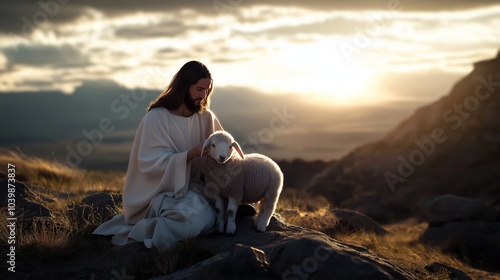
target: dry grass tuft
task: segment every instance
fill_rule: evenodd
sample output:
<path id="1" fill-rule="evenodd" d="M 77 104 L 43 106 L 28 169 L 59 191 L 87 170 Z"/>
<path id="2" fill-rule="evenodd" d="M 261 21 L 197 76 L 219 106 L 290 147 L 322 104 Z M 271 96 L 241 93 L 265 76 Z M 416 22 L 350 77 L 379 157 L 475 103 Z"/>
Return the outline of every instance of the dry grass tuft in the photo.
<path id="1" fill-rule="evenodd" d="M 284 211 L 282 215 L 287 221 L 289 223 L 302 227 L 308 228 L 325 233 L 325 234 L 330 235 L 334 234 L 336 230 L 336 226 L 338 222 L 338 218 L 332 213 L 330 207 L 326 206 L 313 212 L 289 211 Z"/>
<path id="2" fill-rule="evenodd" d="M 98 191 L 110 191 L 112 192 L 121 191 L 124 181 L 124 173 L 120 172 L 104 171 L 92 171 L 71 167 L 59 161 L 51 161 L 38 157 L 28 156 L 22 153 L 3 149 L 0 152 L 0 166 L 7 166 L 8 163 L 15 165 L 17 181 L 28 182 L 34 185 L 43 186 L 49 190 L 61 192 L 83 194 L 89 190 Z"/>
<path id="3" fill-rule="evenodd" d="M 313 212 L 329 206 L 330 204 L 326 198 L 322 196 L 312 196 L 307 192 L 291 188 L 284 188 L 280 196 L 277 208 L 278 211 L 289 210 L 293 209 L 294 210 L 306 212 Z"/>

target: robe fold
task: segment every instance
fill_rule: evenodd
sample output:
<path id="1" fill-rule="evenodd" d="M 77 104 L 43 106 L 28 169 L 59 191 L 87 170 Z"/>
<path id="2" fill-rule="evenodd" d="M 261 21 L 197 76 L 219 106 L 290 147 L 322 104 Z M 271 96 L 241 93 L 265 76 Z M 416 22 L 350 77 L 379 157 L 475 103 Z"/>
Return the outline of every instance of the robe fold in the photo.
<path id="1" fill-rule="evenodd" d="M 117 215 L 97 228 L 93 233 L 101 235 L 113 235 L 112 244 L 123 245 L 136 241 L 144 242 L 145 246 L 149 248 L 154 247 L 161 249 L 167 249 L 177 242 L 212 230 L 215 222 L 215 213 L 202 192 L 203 186 L 199 176 L 202 161 L 201 157 L 196 157 L 187 162 L 187 155 L 188 150 L 201 143 L 213 132 L 222 128 L 215 115 L 209 109 L 200 115 L 196 113 L 189 117 L 178 116 L 163 108 L 152 108 L 142 119 L 137 129 L 131 151 L 123 194 L 123 214 Z"/>

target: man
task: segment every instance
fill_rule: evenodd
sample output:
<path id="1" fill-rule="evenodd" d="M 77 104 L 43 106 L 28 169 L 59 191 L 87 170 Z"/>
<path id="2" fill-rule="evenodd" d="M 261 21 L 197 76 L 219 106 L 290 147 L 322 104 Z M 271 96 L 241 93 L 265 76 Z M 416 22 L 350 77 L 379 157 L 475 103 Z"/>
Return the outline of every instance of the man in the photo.
<path id="1" fill-rule="evenodd" d="M 201 156 L 203 142 L 212 132 L 223 129 L 215 115 L 209 109 L 209 98 L 212 91 L 212 81 L 211 74 L 205 65 L 196 61 L 189 61 L 178 71 L 165 91 L 160 94 L 156 100 L 151 103 L 137 130 L 131 151 L 123 194 L 123 213 L 104 223 L 95 230 L 93 234 L 106 235 L 113 235 L 112 244 L 121 245 L 137 241 L 142 242 L 149 248 L 167 249 L 179 241 L 199 235 L 213 230 L 216 215 L 203 193 L 203 187 L 199 174 L 202 165 Z"/>

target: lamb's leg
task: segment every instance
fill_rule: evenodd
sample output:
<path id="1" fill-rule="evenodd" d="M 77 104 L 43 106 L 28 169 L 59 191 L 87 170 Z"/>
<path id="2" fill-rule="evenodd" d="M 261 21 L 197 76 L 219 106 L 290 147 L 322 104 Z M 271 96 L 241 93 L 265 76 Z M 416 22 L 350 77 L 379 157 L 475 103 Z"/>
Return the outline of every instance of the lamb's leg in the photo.
<path id="1" fill-rule="evenodd" d="M 229 198 L 228 201 L 227 213 L 228 215 L 227 226 L 226 233 L 229 234 L 234 234 L 236 230 L 235 219 L 236 214 L 239 203 L 239 202 L 232 198 Z"/>
<path id="2" fill-rule="evenodd" d="M 271 217 L 275 211 L 277 205 L 279 194 L 278 192 L 277 194 L 275 188 L 268 188 L 265 194 L 264 200 L 260 203 L 264 202 L 263 206 L 261 203 L 261 207 L 259 213 L 258 219 L 256 220 L 257 226 L 257 230 L 261 232 L 264 232 L 269 224 Z"/>
<path id="3" fill-rule="evenodd" d="M 215 206 L 217 214 L 216 228 L 218 232 L 223 233 L 224 233 L 224 227 L 225 223 L 224 222 L 224 202 L 222 198 L 220 197 L 215 197 Z"/>
<path id="4" fill-rule="evenodd" d="M 254 224 L 257 228 L 257 226 L 265 211 L 264 210 L 266 206 L 266 201 L 267 200 L 263 199 L 259 202 L 259 212 L 255 220 L 254 219 Z"/>

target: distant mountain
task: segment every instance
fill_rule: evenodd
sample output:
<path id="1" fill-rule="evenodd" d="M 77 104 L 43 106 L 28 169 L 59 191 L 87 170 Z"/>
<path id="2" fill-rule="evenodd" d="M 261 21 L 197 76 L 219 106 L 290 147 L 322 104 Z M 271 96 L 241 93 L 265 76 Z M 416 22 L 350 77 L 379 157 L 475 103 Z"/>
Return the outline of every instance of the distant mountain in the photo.
<path id="1" fill-rule="evenodd" d="M 388 222 L 412 216 L 418 202 L 426 197 L 450 193 L 475 198 L 480 198 L 499 208 L 500 204 L 500 51 L 496 58 L 475 63 L 473 71 L 455 84 L 449 94 L 431 104 L 417 109 L 413 114 L 387 133 L 383 139 L 359 147 L 340 160 L 331 164 L 311 182 L 309 189 L 314 193 L 325 194 L 335 206 L 353 209 L 363 212 L 381 222 Z"/>
<path id="2" fill-rule="evenodd" d="M 147 105 L 158 96 L 161 90 L 129 89 L 109 80 L 86 80 L 71 95 L 56 91 L 8 92 L 0 92 L 0 119 L 9 120 L 2 124 L 2 130 L 0 134 L 0 148 L 21 151 L 26 154 L 64 162 L 88 169 L 126 170 L 131 146 L 138 124 L 146 112 Z M 341 157 L 358 145 L 381 137 L 404 115 L 412 108 L 416 108 L 423 101 L 403 102 L 373 106 L 336 108 L 331 104 L 318 104 L 309 101 L 310 97 L 293 94 L 270 94 L 239 87 L 217 87 L 213 95 L 211 108 L 217 115 L 225 130 L 229 131 L 240 144 L 245 152 L 259 152 L 278 160 L 291 160 L 298 157 L 310 161 L 318 159 L 329 160 Z"/>

